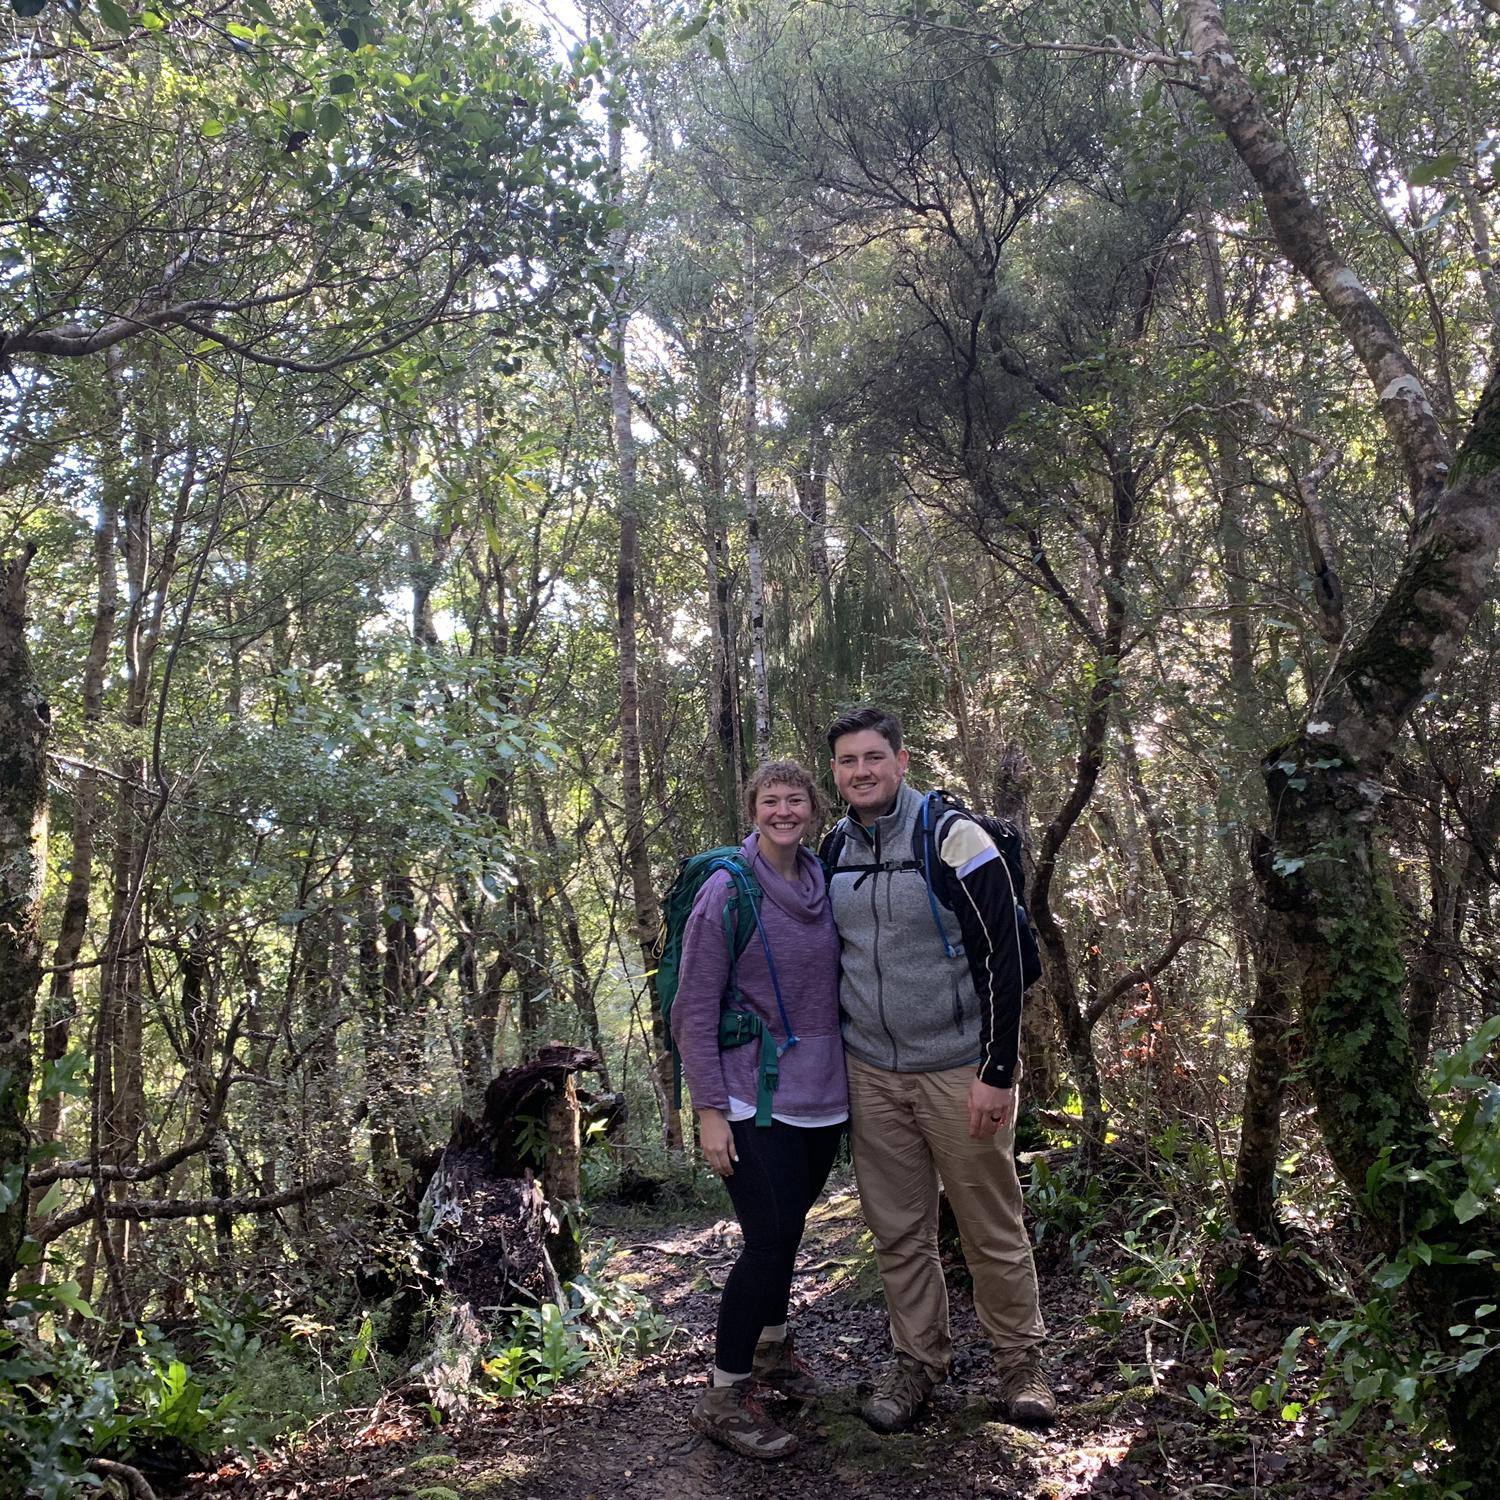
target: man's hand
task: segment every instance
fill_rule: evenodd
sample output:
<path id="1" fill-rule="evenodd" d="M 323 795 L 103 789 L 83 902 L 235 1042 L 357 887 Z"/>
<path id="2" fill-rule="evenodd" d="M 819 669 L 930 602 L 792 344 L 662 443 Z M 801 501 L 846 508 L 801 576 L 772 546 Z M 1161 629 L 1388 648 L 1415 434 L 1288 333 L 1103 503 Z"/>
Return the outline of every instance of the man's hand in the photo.
<path id="1" fill-rule="evenodd" d="M 977 1077 L 972 1082 L 968 1098 L 969 1132 L 971 1139 L 982 1140 L 994 1136 L 996 1132 L 1014 1121 L 1015 1091 L 1013 1087 L 1003 1089 L 987 1084 Z"/>
<path id="2" fill-rule="evenodd" d="M 725 1179 L 733 1174 L 733 1164 L 738 1160 L 730 1125 L 722 1110 L 707 1108 L 698 1111 L 700 1145 L 705 1157 L 715 1172 Z"/>

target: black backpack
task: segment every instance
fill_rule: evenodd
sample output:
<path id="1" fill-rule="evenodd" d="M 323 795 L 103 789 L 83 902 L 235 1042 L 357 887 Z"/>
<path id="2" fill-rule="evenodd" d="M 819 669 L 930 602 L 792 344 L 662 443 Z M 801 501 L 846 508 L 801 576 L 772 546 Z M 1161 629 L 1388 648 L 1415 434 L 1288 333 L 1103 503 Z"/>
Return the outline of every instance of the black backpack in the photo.
<path id="1" fill-rule="evenodd" d="M 939 902 L 951 911 L 954 905 L 954 875 L 937 855 L 936 832 L 950 813 L 959 813 L 977 823 L 994 842 L 1007 867 L 1015 895 L 1023 990 L 1028 989 L 1040 978 L 1042 970 L 1039 946 L 1024 906 L 1024 875 L 1021 839 L 1015 826 L 993 815 L 968 809 L 960 800 L 940 788 L 926 794 L 914 828 L 911 859 L 874 865 L 839 865 L 847 834 L 846 819 L 838 820 L 818 849 L 829 882 L 837 872 L 920 869 L 925 879 L 934 924 L 949 959 L 961 955 L 964 947 L 949 942 L 938 911 Z"/>

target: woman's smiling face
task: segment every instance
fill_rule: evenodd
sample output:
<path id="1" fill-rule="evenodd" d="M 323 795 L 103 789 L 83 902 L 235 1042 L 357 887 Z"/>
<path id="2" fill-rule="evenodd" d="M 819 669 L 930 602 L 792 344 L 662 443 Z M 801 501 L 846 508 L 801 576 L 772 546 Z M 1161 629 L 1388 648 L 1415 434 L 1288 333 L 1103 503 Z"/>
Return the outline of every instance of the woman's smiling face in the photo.
<path id="1" fill-rule="evenodd" d="M 812 799 L 805 788 L 775 783 L 761 787 L 756 793 L 755 808 L 755 827 L 761 839 L 779 847 L 795 848 L 811 830 L 814 818 Z"/>

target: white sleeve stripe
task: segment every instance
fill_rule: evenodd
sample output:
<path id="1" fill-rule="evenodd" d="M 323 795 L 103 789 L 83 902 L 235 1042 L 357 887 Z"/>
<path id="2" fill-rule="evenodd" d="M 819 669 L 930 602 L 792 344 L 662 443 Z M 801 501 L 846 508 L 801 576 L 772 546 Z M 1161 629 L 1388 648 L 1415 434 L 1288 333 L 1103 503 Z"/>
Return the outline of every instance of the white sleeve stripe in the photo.
<path id="1" fill-rule="evenodd" d="M 968 861 L 956 871 L 957 878 L 962 880 L 974 871 L 999 856 L 999 851 L 991 847 L 990 849 L 983 851 Z"/>

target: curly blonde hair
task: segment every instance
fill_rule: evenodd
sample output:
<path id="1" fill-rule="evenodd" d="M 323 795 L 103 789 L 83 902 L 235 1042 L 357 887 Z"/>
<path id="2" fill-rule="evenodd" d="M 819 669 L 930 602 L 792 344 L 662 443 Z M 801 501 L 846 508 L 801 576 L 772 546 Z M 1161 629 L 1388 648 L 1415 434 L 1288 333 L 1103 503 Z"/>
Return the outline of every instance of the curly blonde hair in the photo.
<path id="1" fill-rule="evenodd" d="M 760 791 L 767 786 L 785 786 L 804 791 L 808 794 L 816 823 L 820 826 L 826 816 L 828 806 L 826 798 L 811 773 L 798 761 L 791 759 L 772 759 L 764 762 L 751 774 L 744 788 L 742 809 L 749 825 L 754 827 L 756 803 Z"/>

